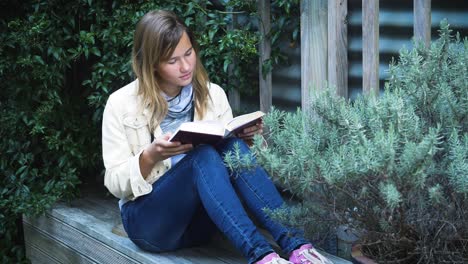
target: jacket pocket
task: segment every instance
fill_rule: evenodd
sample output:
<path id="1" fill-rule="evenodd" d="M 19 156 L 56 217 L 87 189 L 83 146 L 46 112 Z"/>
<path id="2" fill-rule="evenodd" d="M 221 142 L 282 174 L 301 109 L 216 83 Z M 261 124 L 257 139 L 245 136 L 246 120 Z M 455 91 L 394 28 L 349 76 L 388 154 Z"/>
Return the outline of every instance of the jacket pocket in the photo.
<path id="1" fill-rule="evenodd" d="M 127 139 L 129 143 L 131 151 L 134 155 L 141 151 L 144 147 L 150 143 L 151 138 L 147 118 L 143 115 L 130 114 L 123 117 L 123 123 Z"/>

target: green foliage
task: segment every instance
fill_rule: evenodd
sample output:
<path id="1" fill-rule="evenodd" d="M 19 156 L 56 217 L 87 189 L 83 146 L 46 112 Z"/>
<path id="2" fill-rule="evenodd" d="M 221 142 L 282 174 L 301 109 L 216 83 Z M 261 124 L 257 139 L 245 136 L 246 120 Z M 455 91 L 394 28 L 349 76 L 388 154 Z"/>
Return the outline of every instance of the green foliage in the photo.
<path id="1" fill-rule="evenodd" d="M 253 155 L 242 155 L 240 150 L 240 146 L 238 144 L 234 144 L 234 149 L 233 151 L 229 151 L 225 154 L 224 161 L 226 167 L 232 171 L 237 168 L 241 167 L 251 169 L 255 167 L 254 159 Z"/>
<path id="2" fill-rule="evenodd" d="M 0 37 L 0 65 L 1 81 L 4 85 L 0 95 L 1 148 L 3 154 L 0 160 L 1 181 L 0 198 L 0 248 L 1 262 L 14 261 L 22 256 L 21 239 L 17 233 L 17 224 L 21 214 L 34 215 L 41 213 L 60 198 L 68 198 L 75 194 L 75 187 L 79 182 L 80 173 L 87 172 L 81 168 L 92 168 L 99 162 L 98 134 L 92 123 L 88 122 L 86 103 L 86 91 L 78 91 L 71 82 L 78 80 L 67 76 L 77 74 L 82 62 L 63 47 L 74 47 L 83 51 L 92 40 L 89 36 L 83 35 L 70 36 L 67 32 L 73 30 L 74 17 L 69 14 L 74 7 L 62 9 L 57 6 L 48 6 L 44 3 L 22 3 L 18 12 L 23 12 L 0 22 L 7 31 L 2 31 Z"/>
<path id="3" fill-rule="evenodd" d="M 311 237 L 325 230 L 316 227 L 346 225 L 360 232 L 366 254 L 373 256 L 378 262 L 419 263 L 460 263 L 468 261 L 468 142 L 468 50 L 468 40 L 452 35 L 446 22 L 441 22 L 440 38 L 427 49 L 417 43 L 412 51 L 402 50 L 398 62 L 392 63 L 385 93 L 380 97 L 362 97 L 353 102 L 334 96 L 331 90 L 317 95 L 312 105 L 311 116 L 299 111 L 293 114 L 273 109 L 264 121 L 269 130 L 266 148 L 258 138 L 255 147 L 257 159 L 274 178 L 301 201 L 302 223 Z"/>
<path id="4" fill-rule="evenodd" d="M 25 261 L 20 230 L 21 215 L 39 215 L 60 199 L 70 199 L 78 194 L 80 182 L 93 180 L 103 172 L 100 145 L 100 128 L 103 109 L 109 94 L 131 81 L 133 77 L 130 60 L 133 31 L 138 20 L 148 11 L 156 9 L 168 9 L 183 17 L 188 26 L 192 28 L 199 40 L 200 54 L 212 81 L 226 88 L 251 93 L 257 90 L 258 62 L 257 46 L 259 41 L 257 6 L 256 1 L 218 1 L 198 0 L 194 1 L 92 0 L 67 1 L 63 0 L 14 1 L 9 0 L 0 2 L 0 79 L 3 84 L 0 94 L 0 130 L 2 155 L 0 159 L 0 263 Z M 279 10 L 287 10 L 286 18 L 272 22 L 273 55 L 269 63 L 271 69 L 275 64 L 284 62 L 284 57 L 280 51 L 276 39 L 289 30 L 294 30 L 296 40 L 298 28 L 290 29 L 295 17 L 289 10 L 294 10 L 298 5 L 297 1 L 280 1 L 272 6 L 276 17 L 281 18 Z M 238 22 L 231 26 L 234 15 Z"/>

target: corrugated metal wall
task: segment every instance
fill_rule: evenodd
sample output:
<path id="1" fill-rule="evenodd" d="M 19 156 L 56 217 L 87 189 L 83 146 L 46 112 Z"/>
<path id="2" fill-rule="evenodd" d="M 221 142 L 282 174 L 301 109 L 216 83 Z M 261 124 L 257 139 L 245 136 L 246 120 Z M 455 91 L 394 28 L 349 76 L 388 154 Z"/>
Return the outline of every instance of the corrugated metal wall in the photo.
<path id="1" fill-rule="evenodd" d="M 397 58 L 399 50 L 405 46 L 409 49 L 412 47 L 411 40 L 413 33 L 413 0 L 380 0 L 380 11 L 379 15 L 380 33 L 379 47 L 380 51 L 380 67 L 379 71 L 380 83 L 380 87 L 382 90 L 384 81 L 387 77 L 388 65 L 392 58 Z M 290 66 L 284 67 L 276 67 L 273 73 L 273 105 L 278 108 L 286 110 L 294 110 L 301 105 L 300 58 L 300 47 L 298 46 L 291 48 L 286 40 L 282 48 L 288 54 L 290 62 Z M 350 98 L 354 98 L 362 91 L 362 0 L 348 0 L 348 47 L 349 69 L 349 94 Z M 432 0 L 432 38 L 437 39 L 439 24 L 443 18 L 447 18 L 449 23 L 454 31 L 460 32 L 463 37 L 468 37 L 468 0 Z"/>

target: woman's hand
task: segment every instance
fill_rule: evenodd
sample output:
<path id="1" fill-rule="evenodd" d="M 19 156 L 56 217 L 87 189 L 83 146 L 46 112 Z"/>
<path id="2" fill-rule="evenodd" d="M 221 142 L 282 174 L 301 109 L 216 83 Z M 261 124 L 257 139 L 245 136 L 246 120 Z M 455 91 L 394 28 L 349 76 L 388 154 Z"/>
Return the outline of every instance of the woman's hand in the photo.
<path id="1" fill-rule="evenodd" d="M 151 154 L 152 159 L 155 163 L 179 154 L 185 153 L 193 148 L 193 144 L 182 144 L 179 142 L 170 142 L 168 141 L 172 134 L 167 133 L 159 138 L 157 138 L 152 142 L 150 147 L 146 150 Z"/>
<path id="2" fill-rule="evenodd" d="M 237 132 L 237 137 L 241 138 L 242 139 L 250 146 L 253 144 L 253 139 L 255 135 L 262 135 L 264 124 L 263 126 L 263 121 L 260 119 L 255 125 L 245 128 L 244 128 L 242 132 L 238 133 Z"/>
<path id="3" fill-rule="evenodd" d="M 145 178 L 149 174 L 156 163 L 176 155 L 184 153 L 192 149 L 194 145 L 190 144 L 182 144 L 179 142 L 170 142 L 168 141 L 171 136 L 170 132 L 156 139 L 141 153 L 139 161 L 141 173 Z"/>

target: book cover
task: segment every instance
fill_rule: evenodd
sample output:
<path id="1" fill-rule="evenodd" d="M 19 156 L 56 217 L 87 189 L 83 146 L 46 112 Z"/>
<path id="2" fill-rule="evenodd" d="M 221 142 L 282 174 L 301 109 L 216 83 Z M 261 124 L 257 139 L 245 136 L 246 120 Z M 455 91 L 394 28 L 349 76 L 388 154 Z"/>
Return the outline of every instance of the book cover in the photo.
<path id="1" fill-rule="evenodd" d="M 266 114 L 260 111 L 256 111 L 248 114 L 241 115 L 235 118 L 234 118 L 225 125 L 217 121 L 198 121 L 182 123 L 178 129 L 173 134 L 169 141 L 174 142 L 178 141 L 184 144 L 191 143 L 194 145 L 203 144 L 216 144 L 224 138 L 232 136 L 236 133 L 240 132 L 244 129 L 253 125 Z"/>

